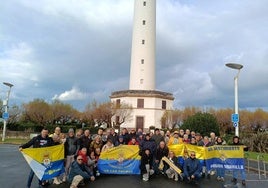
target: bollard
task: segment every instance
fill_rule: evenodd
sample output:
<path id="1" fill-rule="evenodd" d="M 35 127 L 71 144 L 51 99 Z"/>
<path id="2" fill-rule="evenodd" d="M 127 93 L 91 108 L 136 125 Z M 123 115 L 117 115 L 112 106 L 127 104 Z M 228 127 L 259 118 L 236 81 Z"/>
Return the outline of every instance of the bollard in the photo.
<path id="1" fill-rule="evenodd" d="M 263 164 L 264 176 L 266 180 L 266 164 L 264 159 L 264 155 L 261 155 L 260 158 L 262 160 Z"/>
<path id="2" fill-rule="evenodd" d="M 258 166 L 258 174 L 260 180 L 261 178 L 260 165 L 260 155 L 257 155 L 257 160 L 258 164 L 257 162 Z"/>
<path id="3" fill-rule="evenodd" d="M 244 158 L 247 159 L 247 168 L 248 174 L 250 169 L 249 161 L 250 163 L 249 157 L 249 153 L 247 152 L 244 153 Z"/>

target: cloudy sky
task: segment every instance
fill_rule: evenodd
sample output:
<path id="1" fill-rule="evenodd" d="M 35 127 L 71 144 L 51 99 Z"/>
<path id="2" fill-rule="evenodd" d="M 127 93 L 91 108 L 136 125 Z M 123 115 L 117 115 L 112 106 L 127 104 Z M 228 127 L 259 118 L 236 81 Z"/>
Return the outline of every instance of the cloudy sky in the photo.
<path id="1" fill-rule="evenodd" d="M 54 98 L 70 104 L 82 111 L 87 104 L 94 100 L 101 102 L 109 101 L 109 97 L 112 91 L 129 89 L 129 76 L 133 10 L 134 0 L 8 0 L 2 0 L 0 6 L 0 81 L 14 84 L 10 98 L 10 103 L 19 105 L 40 97 L 50 103 Z M 173 93 L 175 99 L 173 108 L 181 108 L 189 106 L 224 108 L 234 106 L 234 77 L 238 71 L 226 67 L 225 63 L 234 62 L 245 65 L 239 74 L 239 107 L 243 109 L 268 108 L 268 0 L 221 0 L 217 1 L 209 0 L 157 0 L 157 7 L 156 86 L 158 90 Z M 1 99 L 5 97 L 8 88 L 1 83 L 0 89 Z"/>

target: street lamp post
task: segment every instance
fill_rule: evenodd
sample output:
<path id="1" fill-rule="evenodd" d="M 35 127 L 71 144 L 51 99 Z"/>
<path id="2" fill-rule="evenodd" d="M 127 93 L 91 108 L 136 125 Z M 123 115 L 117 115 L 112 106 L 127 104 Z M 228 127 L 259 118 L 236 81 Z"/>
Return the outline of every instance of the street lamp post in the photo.
<path id="1" fill-rule="evenodd" d="M 234 86 L 235 102 L 235 114 L 239 115 L 237 114 L 239 114 L 238 111 L 238 79 L 240 71 L 243 67 L 243 65 L 234 63 L 227 63 L 226 66 L 233 69 L 237 69 L 238 71 L 237 75 L 234 78 Z M 234 123 L 237 123 L 235 127 L 235 136 L 239 136 L 239 121 Z"/>
<path id="2" fill-rule="evenodd" d="M 4 110 L 4 114 L 5 114 L 3 118 L 4 120 L 3 131 L 2 135 L 2 139 L 3 143 L 5 141 L 6 127 L 7 122 L 9 114 L 8 116 L 8 103 L 10 94 L 11 88 L 13 85 L 13 84 L 5 82 L 2 83 L 10 88 L 9 89 L 7 93 L 7 97 L 6 100 L 3 101 Z"/>

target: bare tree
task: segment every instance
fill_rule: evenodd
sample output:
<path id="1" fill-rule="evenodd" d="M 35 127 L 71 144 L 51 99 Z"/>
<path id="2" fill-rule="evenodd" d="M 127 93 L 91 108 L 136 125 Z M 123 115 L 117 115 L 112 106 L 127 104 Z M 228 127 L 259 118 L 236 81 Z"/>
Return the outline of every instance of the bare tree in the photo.
<path id="1" fill-rule="evenodd" d="M 112 111 L 112 118 L 114 121 L 116 126 L 119 126 L 128 121 L 132 121 L 132 117 L 131 115 L 133 110 L 132 106 L 126 103 L 121 103 L 119 104 L 115 102 L 113 103 L 111 103 Z"/>

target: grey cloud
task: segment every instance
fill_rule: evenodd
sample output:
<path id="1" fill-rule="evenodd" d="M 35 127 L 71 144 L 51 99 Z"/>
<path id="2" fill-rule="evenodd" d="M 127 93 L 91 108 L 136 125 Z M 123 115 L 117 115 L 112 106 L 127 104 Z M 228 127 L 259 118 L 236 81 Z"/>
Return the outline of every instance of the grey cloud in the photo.
<path id="1" fill-rule="evenodd" d="M 3 15 L 0 20 L 6 27 L 0 29 L 1 51 L 10 53 L 4 55 L 0 52 L 0 62 L 13 62 L 7 66 L 8 72 L 2 79 L 14 81 L 14 101 L 26 102 L 35 98 L 43 98 L 50 101 L 53 97 L 58 98 L 69 92 L 75 87 L 86 99 L 70 102 L 81 110 L 90 100 L 108 101 L 112 91 L 124 89 L 128 89 L 131 45 L 133 2 L 124 0 L 116 1 L 109 0 L 81 1 L 80 4 L 66 1 L 5 1 L 0 11 Z M 225 67 L 226 60 L 233 58 L 245 66 L 241 71 L 239 82 L 239 90 L 240 106 L 244 108 L 251 107 L 267 107 L 268 103 L 264 99 L 267 94 L 266 86 L 268 81 L 267 73 L 268 69 L 266 61 L 268 57 L 267 30 L 267 1 L 188 1 L 158 0 L 157 9 L 157 75 L 157 89 L 173 93 L 176 99 L 173 107 L 195 106 L 233 107 L 233 78 L 237 72 Z M 30 50 L 8 51 L 22 43 Z M 18 75 L 18 68 L 22 69 Z"/>

